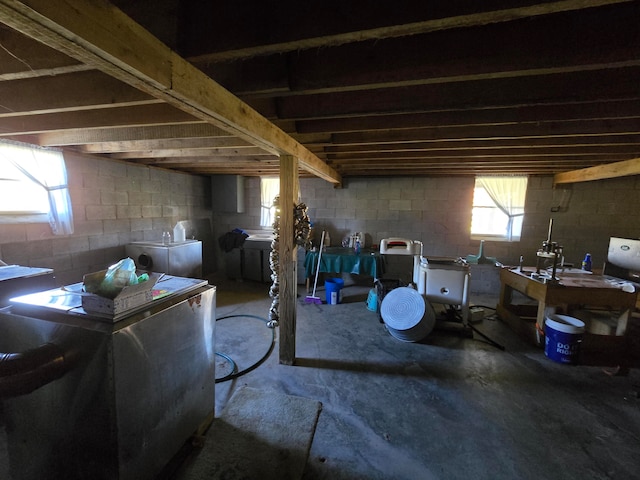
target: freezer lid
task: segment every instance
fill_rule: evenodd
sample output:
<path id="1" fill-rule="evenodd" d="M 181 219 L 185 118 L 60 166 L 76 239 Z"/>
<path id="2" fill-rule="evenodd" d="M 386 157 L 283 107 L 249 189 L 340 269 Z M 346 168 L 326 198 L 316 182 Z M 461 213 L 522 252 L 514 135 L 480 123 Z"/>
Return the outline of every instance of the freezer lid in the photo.
<path id="1" fill-rule="evenodd" d="M 165 244 L 160 241 L 137 241 L 131 242 L 127 245 L 132 245 L 149 248 L 163 248 L 167 249 L 183 247 L 187 245 L 202 243 L 198 240 L 188 239 L 183 241 L 177 242 L 173 242 Z"/>
<path id="2" fill-rule="evenodd" d="M 68 286 L 21 296 L 10 299 L 10 303 L 19 312 L 27 310 L 31 313 L 35 311 L 64 313 L 75 315 L 97 317 L 93 314 L 88 314 L 82 307 L 83 283 L 77 283 Z M 180 277 L 164 275 L 156 284 L 153 290 L 153 300 L 149 303 L 142 305 L 134 311 L 127 312 L 128 315 L 147 308 L 156 301 L 187 293 L 208 284 L 207 280 Z"/>
<path id="3" fill-rule="evenodd" d="M 24 266 L 16 265 L 0 265 L 0 281 L 11 280 L 18 278 L 23 278 L 36 276 L 53 273 L 53 269 L 47 268 L 28 267 Z"/>

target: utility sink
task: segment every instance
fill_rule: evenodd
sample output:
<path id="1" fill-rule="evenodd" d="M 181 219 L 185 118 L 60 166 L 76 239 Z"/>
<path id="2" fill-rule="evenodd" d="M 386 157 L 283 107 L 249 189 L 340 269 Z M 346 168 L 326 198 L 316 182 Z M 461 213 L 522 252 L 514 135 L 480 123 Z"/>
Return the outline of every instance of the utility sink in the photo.
<path id="1" fill-rule="evenodd" d="M 143 246 L 154 247 L 175 247 L 187 244 L 188 243 L 194 243 L 198 241 L 189 239 L 181 242 L 171 242 L 167 244 L 160 241 L 151 241 L 131 242 L 134 244 Z"/>
<path id="2" fill-rule="evenodd" d="M 269 240 L 273 240 L 274 236 L 272 233 L 261 233 L 257 234 L 252 234 L 246 239 L 249 240 L 260 240 L 264 239 Z"/>
<path id="3" fill-rule="evenodd" d="M 272 232 L 249 232 L 249 236 L 245 239 L 244 248 L 256 248 L 266 250 L 271 250 L 271 242 L 274 240 L 275 236 Z"/>

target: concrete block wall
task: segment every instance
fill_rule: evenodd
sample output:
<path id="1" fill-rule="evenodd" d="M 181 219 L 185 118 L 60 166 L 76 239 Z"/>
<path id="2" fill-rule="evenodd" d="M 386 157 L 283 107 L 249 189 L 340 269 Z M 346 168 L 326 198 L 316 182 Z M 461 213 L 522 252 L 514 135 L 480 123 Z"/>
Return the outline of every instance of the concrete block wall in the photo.
<path id="1" fill-rule="evenodd" d="M 344 188 L 338 189 L 320 179 L 301 179 L 302 200 L 306 203 L 317 230 L 327 229 L 335 243 L 353 231 L 362 231 L 370 235 L 372 243 L 377 244 L 381 239 L 394 236 L 423 241 L 425 255 L 442 256 L 464 256 L 478 253 L 480 242 L 469 238 L 474 181 L 473 177 L 451 178 L 431 178 L 370 178 L 346 179 Z M 525 257 L 525 263 L 535 265 L 536 252 L 547 238 L 550 220 L 553 219 L 552 239 L 564 247 L 566 262 L 580 262 L 587 251 L 594 257 L 594 265 L 601 265 L 606 258 L 609 236 L 640 238 L 640 178 L 636 176 L 574 184 L 567 187 L 571 193 L 568 207 L 558 212 L 551 211 L 560 195 L 554 191 L 552 177 L 529 177 L 522 237 L 519 242 L 485 241 L 484 254 L 496 258 L 504 264 L 517 264 L 521 254 Z"/>
<path id="2" fill-rule="evenodd" d="M 177 221 L 211 217 L 210 178 L 184 174 L 155 168 L 99 159 L 91 156 L 71 153 L 65 154 L 74 218 L 75 233 L 69 236 L 53 236 L 48 224 L 0 224 L 0 258 L 7 263 L 38 267 L 53 268 L 59 286 L 82 281 L 83 274 L 105 268 L 125 256 L 125 245 L 133 241 L 159 241 L 163 230 L 171 230 Z"/>
<path id="3" fill-rule="evenodd" d="M 342 188 L 335 188 L 332 184 L 317 178 L 300 178 L 301 199 L 307 206 L 316 231 L 328 230 L 335 245 L 345 236 L 356 231 L 366 232 L 369 243 L 378 244 L 381 239 L 394 236 L 423 241 L 425 255 L 442 256 L 464 256 L 478 253 L 480 241 L 470 239 L 469 233 L 474 182 L 474 177 L 408 177 L 392 178 L 374 177 L 346 178 Z M 563 246 L 567 262 L 579 263 L 586 252 L 592 253 L 595 267 L 601 267 L 605 259 L 610 236 L 640 238 L 640 177 L 634 176 L 579 183 L 567 186 L 571 194 L 567 208 L 552 213 L 561 192 L 553 187 L 553 178 L 549 176 L 533 176 L 529 178 L 522 237 L 519 242 L 485 241 L 484 253 L 506 264 L 517 264 L 520 256 L 524 256 L 526 265 L 536 265 L 536 252 L 547 238 L 550 220 L 553 219 L 553 240 Z M 259 178 L 247 178 L 246 214 L 217 214 L 214 209 L 214 225 L 216 237 L 234 228 L 259 228 Z"/>
<path id="4" fill-rule="evenodd" d="M 346 179 L 343 188 L 337 189 L 326 182 L 309 179 L 301 179 L 302 201 L 308 205 L 310 214 L 317 232 L 327 229 L 334 244 L 339 244 L 342 238 L 356 231 L 366 232 L 367 244 L 378 244 L 382 238 L 397 237 L 423 241 L 424 252 L 435 256 L 450 255 L 458 251 L 465 251 L 469 244 L 468 237 L 459 235 L 471 222 L 470 202 L 472 198 L 473 178 L 469 177 L 441 179 L 437 178 L 371 178 Z"/>
<path id="5" fill-rule="evenodd" d="M 497 294 L 500 290 L 500 277 L 499 279 L 500 268 L 493 265 L 485 264 L 472 264 L 470 267 L 470 274 L 471 278 L 470 285 L 470 294 Z"/>

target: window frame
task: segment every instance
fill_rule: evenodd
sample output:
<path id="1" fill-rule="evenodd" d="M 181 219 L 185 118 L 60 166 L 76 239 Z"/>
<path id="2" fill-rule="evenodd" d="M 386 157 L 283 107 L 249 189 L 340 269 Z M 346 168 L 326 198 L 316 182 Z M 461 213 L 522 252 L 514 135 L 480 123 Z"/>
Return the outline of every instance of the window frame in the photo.
<path id="1" fill-rule="evenodd" d="M 0 158 L 0 191 L 4 190 L 5 183 L 18 181 L 21 188 L 29 188 L 28 194 L 32 194 L 37 192 L 42 195 L 43 209 L 39 210 L 22 209 L 10 210 L 3 210 L 2 204 L 0 204 L 0 223 L 4 224 L 17 223 L 48 223 L 48 216 L 51 208 L 49 204 L 46 192 L 43 188 L 35 183 L 25 175 L 14 167 L 7 159 Z M 9 178 L 2 178 L 9 173 L 4 170 L 5 167 L 12 169 L 12 173 L 18 174 Z"/>
<path id="2" fill-rule="evenodd" d="M 280 177 L 260 177 L 260 226 L 264 228 L 268 228 L 272 227 L 275 219 L 275 206 L 273 205 L 273 201 L 276 195 L 279 195 L 280 185 Z M 277 184 L 277 189 L 278 193 L 274 195 L 275 188 L 273 188 L 273 185 L 269 186 L 268 183 Z M 268 199 L 267 197 L 271 196 L 274 198 Z"/>
<path id="3" fill-rule="evenodd" d="M 73 233 L 73 211 L 71 201 L 65 160 L 62 150 L 17 142 L 4 139 L 0 139 L 0 165 L 11 165 L 13 169 L 2 169 L 6 174 L 5 182 L 18 180 L 22 184 L 30 186 L 35 185 L 45 193 L 47 206 L 40 211 L 33 211 L 28 209 L 18 210 L 0 210 L 0 224 L 43 223 L 49 223 L 53 235 L 68 235 Z M 29 192 L 35 191 L 31 187 Z"/>
<path id="4" fill-rule="evenodd" d="M 475 176 L 471 209 L 470 238 L 474 240 L 482 240 L 512 242 L 520 242 L 526 209 L 526 196 L 528 185 L 528 175 L 502 175 L 482 176 Z M 473 230 L 476 209 L 490 208 L 494 212 L 500 212 L 505 217 L 506 224 L 504 233 L 479 232 Z M 476 196 L 479 188 L 484 190 L 494 206 L 478 205 Z M 496 179 L 514 180 L 518 182 L 506 191 L 501 185 L 495 183 Z M 489 192 L 483 184 L 485 182 L 494 186 L 494 192 Z M 504 197 L 504 205 L 500 205 L 497 201 L 500 196 Z M 509 214 L 509 210 L 514 212 Z"/>

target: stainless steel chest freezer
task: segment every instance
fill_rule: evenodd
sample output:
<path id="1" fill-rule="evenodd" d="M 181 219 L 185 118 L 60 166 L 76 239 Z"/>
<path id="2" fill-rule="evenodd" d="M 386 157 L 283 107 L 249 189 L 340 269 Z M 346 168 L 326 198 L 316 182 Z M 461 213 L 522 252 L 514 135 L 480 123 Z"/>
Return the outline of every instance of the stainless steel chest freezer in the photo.
<path id="1" fill-rule="evenodd" d="M 56 287 L 53 269 L 22 266 L 18 265 L 4 265 L 0 260 L 0 306 L 4 306 L 8 304 L 9 299 L 16 296 Z"/>
<path id="2" fill-rule="evenodd" d="M 25 480 L 50 478 L 89 479 L 153 479 L 166 466 L 189 438 L 213 419 L 215 375 L 214 368 L 215 288 L 202 280 L 167 276 L 158 283 L 159 297 L 116 322 L 89 315 L 82 309 L 80 299 L 66 288 L 46 291 L 13 299 L 11 307 L 0 310 L 0 352 L 28 351 L 44 344 L 54 344 L 65 352 L 64 359 L 72 364 L 64 375 L 26 394 L 1 399 L 0 428 L 4 425 L 11 480 Z"/>

